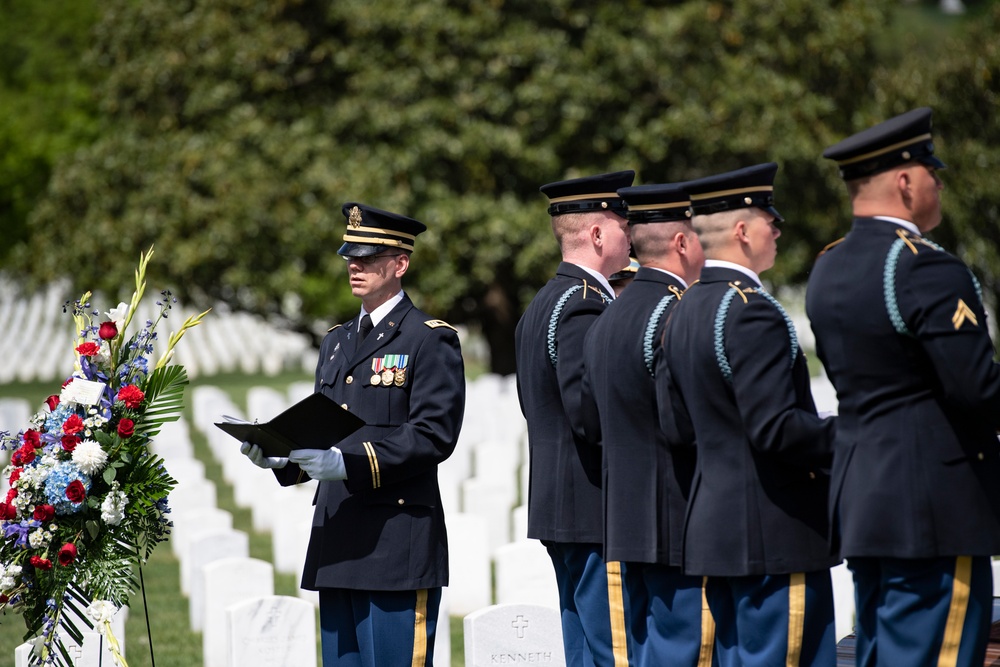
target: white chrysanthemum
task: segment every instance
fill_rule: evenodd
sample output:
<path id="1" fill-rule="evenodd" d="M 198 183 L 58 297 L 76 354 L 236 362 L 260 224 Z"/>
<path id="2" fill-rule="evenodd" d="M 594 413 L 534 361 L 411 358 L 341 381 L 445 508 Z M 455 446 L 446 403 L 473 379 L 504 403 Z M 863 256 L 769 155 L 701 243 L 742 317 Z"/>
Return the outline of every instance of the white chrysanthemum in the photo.
<path id="1" fill-rule="evenodd" d="M 123 302 L 120 302 L 117 307 L 106 312 L 107 317 L 114 322 L 119 331 L 119 332 L 123 329 L 125 321 L 129 311 L 129 305 Z"/>
<path id="2" fill-rule="evenodd" d="M 88 475 L 93 475 L 101 470 L 107 462 L 107 455 L 98 443 L 92 440 L 84 440 L 77 445 L 73 453 L 72 458 L 73 462 L 79 467 L 82 472 Z"/>
<path id="3" fill-rule="evenodd" d="M 32 531 L 29 535 L 28 542 L 32 549 L 37 549 L 46 546 L 52 541 L 53 534 L 41 528 Z"/>
<path id="4" fill-rule="evenodd" d="M 106 496 L 101 505 L 101 518 L 106 524 L 114 526 L 119 524 L 124 517 L 124 512 L 127 501 L 127 496 L 117 488 L 117 482 L 115 482 L 112 489 Z"/>

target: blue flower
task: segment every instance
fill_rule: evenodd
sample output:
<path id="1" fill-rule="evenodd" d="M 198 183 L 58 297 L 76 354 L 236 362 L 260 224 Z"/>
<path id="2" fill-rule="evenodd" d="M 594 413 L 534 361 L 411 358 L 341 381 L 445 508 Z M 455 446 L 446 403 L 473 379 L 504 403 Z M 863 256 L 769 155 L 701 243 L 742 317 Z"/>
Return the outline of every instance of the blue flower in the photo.
<path id="1" fill-rule="evenodd" d="M 29 533 L 31 529 L 39 527 L 41 522 L 34 520 L 24 520 L 19 523 L 8 522 L 4 528 L 4 537 L 8 539 L 16 535 L 14 545 L 27 549 L 27 542 Z"/>
<path id="2" fill-rule="evenodd" d="M 73 482 L 79 479 L 89 494 L 91 482 L 90 476 L 82 472 L 76 464 L 70 461 L 66 461 L 57 464 L 51 470 L 45 482 L 45 491 L 47 502 L 53 506 L 57 514 L 73 514 L 83 508 L 84 503 L 75 504 L 66 497 L 66 488 Z"/>

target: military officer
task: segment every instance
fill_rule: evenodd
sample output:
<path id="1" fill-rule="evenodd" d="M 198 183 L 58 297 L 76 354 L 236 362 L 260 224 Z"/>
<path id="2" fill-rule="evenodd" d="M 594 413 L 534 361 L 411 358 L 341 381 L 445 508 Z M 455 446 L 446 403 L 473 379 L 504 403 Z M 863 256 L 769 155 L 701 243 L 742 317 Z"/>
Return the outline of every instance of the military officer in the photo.
<path id="1" fill-rule="evenodd" d="M 816 338 L 817 352 L 838 394 L 840 419 L 836 441 L 831 494 L 834 534 L 855 578 L 857 603 L 857 665 L 983 665 L 992 612 L 990 555 L 1000 553 L 1000 457 L 996 434 L 1000 421 L 1000 378 L 977 280 L 962 262 L 923 236 L 941 222 L 939 170 L 945 166 L 934 153 L 930 108 L 918 108 L 864 130 L 827 149 L 822 155 L 837 162 L 851 201 L 854 218 L 850 233 L 819 256 L 807 287 L 807 310 Z"/>
<path id="2" fill-rule="evenodd" d="M 613 289 L 616 299 L 623 291 L 634 279 L 640 265 L 638 261 L 634 256 L 630 256 L 628 265 L 619 271 L 609 276 L 608 280 Z"/>
<path id="3" fill-rule="evenodd" d="M 350 436 L 323 449 L 294 450 L 288 460 L 263 457 L 260 448 L 245 442 L 243 450 L 258 466 L 272 468 L 282 486 L 319 479 L 313 527 L 302 578 L 302 588 L 319 591 L 323 666 L 376 667 L 431 664 L 442 587 L 448 584 L 448 557 L 445 524 L 437 478 L 437 466 L 452 453 L 458 438 L 464 411 L 465 387 L 463 361 L 455 328 L 418 310 L 403 291 L 401 281 L 408 268 L 415 237 L 426 229 L 424 223 L 355 202 L 342 206 L 348 225 L 339 253 L 347 261 L 351 292 L 362 301 L 359 316 L 331 329 L 321 346 L 314 387 L 364 420 L 366 425 Z"/>
<path id="4" fill-rule="evenodd" d="M 692 225 L 689 197 L 678 184 L 655 184 L 620 189 L 618 193 L 626 203 L 633 250 L 640 265 L 631 282 L 597 319 L 585 337 L 586 381 L 595 399 L 600 420 L 603 455 L 604 558 L 608 561 L 621 561 L 630 607 L 635 665 L 653 667 L 711 665 L 715 626 L 703 608 L 702 578 L 681 573 L 684 513 L 695 461 L 693 450 L 670 450 L 659 428 L 653 373 L 654 353 L 659 349 L 662 324 L 687 287 L 698 279 L 705 257 Z"/>
<path id="5" fill-rule="evenodd" d="M 586 332 L 615 295 L 606 278 L 628 264 L 629 242 L 624 206 L 616 191 L 633 183 L 634 171 L 624 171 L 547 184 L 540 190 L 549 197 L 551 222 L 563 258 L 554 277 L 538 292 L 517 325 L 515 336 L 518 395 L 528 428 L 530 471 L 528 507 L 528 537 L 543 541 L 553 562 L 559 590 L 567 665 L 627 665 L 629 652 L 619 563 L 602 559 L 601 464 L 597 417 L 591 397 L 583 392 L 583 342 Z"/>
<path id="6" fill-rule="evenodd" d="M 830 555 L 827 540 L 827 470 L 832 456 L 833 420 L 818 417 L 811 394 L 809 374 L 793 325 L 783 308 L 761 285 L 759 274 L 773 266 L 782 218 L 774 206 L 773 181 L 778 165 L 765 163 L 689 182 L 684 186 L 692 201 L 694 222 L 707 258 L 699 281 L 687 289 L 664 328 L 663 349 L 655 368 L 663 425 L 672 446 L 687 447 L 696 442 L 697 458 L 685 523 L 684 573 L 706 577 L 706 597 L 716 624 L 719 665 L 834 665 L 835 659 L 833 601 L 829 568 L 839 561 Z"/>

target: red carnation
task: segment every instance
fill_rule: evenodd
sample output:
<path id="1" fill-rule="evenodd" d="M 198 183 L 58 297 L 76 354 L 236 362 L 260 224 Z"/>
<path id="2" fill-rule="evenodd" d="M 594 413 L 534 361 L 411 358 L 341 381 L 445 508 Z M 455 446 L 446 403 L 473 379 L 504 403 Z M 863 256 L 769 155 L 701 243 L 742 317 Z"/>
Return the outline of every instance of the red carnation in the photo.
<path id="1" fill-rule="evenodd" d="M 116 324 L 112 321 L 110 321 L 101 323 L 99 330 L 99 337 L 103 340 L 109 340 L 115 338 L 118 334 L 118 330 Z"/>
<path id="2" fill-rule="evenodd" d="M 33 519 L 43 522 L 51 520 L 55 515 L 55 510 L 52 505 L 44 504 L 40 504 L 35 507 L 33 514 Z"/>
<path id="3" fill-rule="evenodd" d="M 16 519 L 17 512 L 15 507 L 6 503 L 0 503 L 0 521 L 5 520 L 12 520 Z"/>
<path id="4" fill-rule="evenodd" d="M 63 432 L 68 435 L 74 435 L 84 430 L 84 426 L 82 418 L 79 415 L 73 414 L 64 421 L 63 426 Z"/>
<path id="5" fill-rule="evenodd" d="M 64 388 L 70 384 L 75 378 L 71 376 L 71 377 L 67 378 L 62 384 L 61 387 Z"/>
<path id="6" fill-rule="evenodd" d="M 96 356 L 100 350 L 100 344 L 93 342 L 85 342 L 75 348 L 76 350 L 81 356 L 90 357 Z"/>
<path id="7" fill-rule="evenodd" d="M 126 385 L 119 390 L 116 399 L 123 402 L 127 408 L 133 409 L 139 407 L 144 398 L 144 394 L 136 385 Z"/>
<path id="8" fill-rule="evenodd" d="M 10 504 L 13 500 L 18 494 L 18 490 L 15 488 L 13 488 L 8 490 L 6 498 L 6 503 Z"/>
<path id="9" fill-rule="evenodd" d="M 126 418 L 122 418 L 119 422 L 117 428 L 118 435 L 124 438 L 130 438 L 134 433 L 134 424 L 133 420 Z"/>
<path id="10" fill-rule="evenodd" d="M 40 433 L 34 430 L 30 429 L 24 432 L 23 437 L 23 441 L 26 445 L 30 444 L 33 448 L 37 448 L 40 444 Z"/>
<path id="11" fill-rule="evenodd" d="M 61 566 L 67 566 L 73 563 L 77 555 L 77 549 L 73 543 L 65 543 L 60 549 L 58 553 L 58 561 Z"/>
<path id="12" fill-rule="evenodd" d="M 0 594 L 0 605 L 5 604 L 9 601 L 9 599 L 6 595 L 2 594 Z"/>
<path id="13" fill-rule="evenodd" d="M 81 442 L 81 437 L 74 435 L 64 435 L 61 439 L 61 444 L 64 450 L 68 452 L 73 452 L 78 444 Z"/>
<path id="14" fill-rule="evenodd" d="M 45 401 L 50 411 L 54 411 L 60 403 L 60 399 L 59 395 L 50 395 Z"/>
<path id="15" fill-rule="evenodd" d="M 19 479 L 23 469 L 21 468 L 15 468 L 12 472 L 9 478 L 9 485 L 12 486 Z"/>
<path id="16" fill-rule="evenodd" d="M 29 560 L 30 564 L 36 568 L 42 570 L 50 570 L 52 567 L 52 563 L 48 559 L 44 559 L 36 555 L 32 555 Z"/>
<path id="17" fill-rule="evenodd" d="M 35 459 L 35 447 L 29 443 L 22 446 L 22 447 L 15 451 L 11 458 L 11 460 L 14 465 L 21 466 L 29 464 Z"/>
<path id="18" fill-rule="evenodd" d="M 65 493 L 66 497 L 74 504 L 81 504 L 86 498 L 86 490 L 83 484 L 80 480 L 75 480 L 67 486 Z"/>

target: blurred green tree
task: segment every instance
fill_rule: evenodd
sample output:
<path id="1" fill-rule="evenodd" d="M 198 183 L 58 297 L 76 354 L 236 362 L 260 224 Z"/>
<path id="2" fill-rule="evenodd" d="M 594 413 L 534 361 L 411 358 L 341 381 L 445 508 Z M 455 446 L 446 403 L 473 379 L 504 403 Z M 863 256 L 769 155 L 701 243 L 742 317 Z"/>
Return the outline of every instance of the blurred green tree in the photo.
<path id="1" fill-rule="evenodd" d="M 54 164 L 59 157 L 93 141 L 98 129 L 97 108 L 92 89 L 97 80 L 80 62 L 89 47 L 91 31 L 99 17 L 96 1 L 82 0 L 70 3 L 0 1 L 0 145 L 0 227 L 4 234 L 4 243 L 0 245 L 0 267 L 18 242 L 24 241 L 28 235 L 26 220 L 31 210 L 45 190 Z"/>
<path id="2" fill-rule="evenodd" d="M 978 8 L 975 16 L 961 32 L 945 37 L 930 54 L 924 54 L 915 43 L 909 55 L 878 70 L 875 83 L 879 91 L 877 111 L 885 118 L 917 106 L 931 106 L 934 110 L 936 151 L 949 167 L 940 174 L 946 186 L 942 194 L 944 221 L 930 236 L 971 265 L 981 282 L 986 302 L 996 310 L 1000 286 L 1000 189 L 996 184 L 1000 168 L 1000 4 L 990 3 Z"/>
<path id="3" fill-rule="evenodd" d="M 22 268 L 41 280 L 63 274 L 110 291 L 129 283 L 127 258 L 154 243 L 163 261 L 156 266 L 185 299 L 198 303 L 219 299 L 317 332 L 355 310 L 336 251 L 343 231 L 340 203 L 354 199 L 427 221 L 431 230 L 419 240 L 409 286 L 425 309 L 451 321 L 480 328 L 490 345 L 492 370 L 513 371 L 513 330 L 522 309 L 559 260 L 538 185 L 587 173 L 636 168 L 638 183 L 676 181 L 769 160 L 780 163 L 776 203 L 786 218 L 780 264 L 769 277 L 778 285 L 803 279 L 816 252 L 846 226 L 837 175 L 818 158 L 822 148 L 844 135 L 869 105 L 879 34 L 888 21 L 892 0 L 754 0 L 667 2 L 579 0 L 427 0 L 416 4 L 381 0 L 187 0 L 107 1 L 86 64 L 104 80 L 98 96 L 103 126 L 99 140 L 61 162 L 30 222 L 32 237 Z"/>

